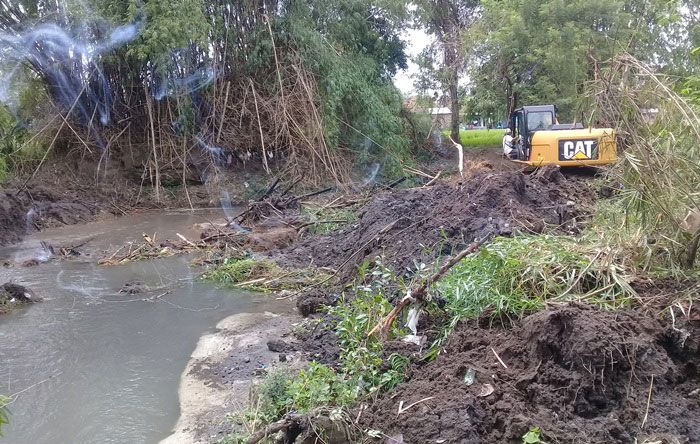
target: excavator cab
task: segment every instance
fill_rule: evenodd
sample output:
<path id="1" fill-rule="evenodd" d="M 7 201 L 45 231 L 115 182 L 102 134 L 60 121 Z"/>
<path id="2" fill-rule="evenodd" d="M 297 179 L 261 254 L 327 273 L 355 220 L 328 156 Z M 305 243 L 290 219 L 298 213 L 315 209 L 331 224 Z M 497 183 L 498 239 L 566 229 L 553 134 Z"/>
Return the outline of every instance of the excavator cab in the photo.
<path id="1" fill-rule="evenodd" d="M 555 105 L 540 105 L 538 106 L 525 106 L 514 111 L 510 119 L 510 125 L 514 148 L 514 161 L 524 163 L 533 166 L 540 166 L 552 163 L 562 166 L 584 166 L 603 165 L 613 163 L 617 160 L 615 136 L 612 128 L 600 129 L 589 128 L 585 129 L 581 123 L 569 124 L 559 124 Z"/>

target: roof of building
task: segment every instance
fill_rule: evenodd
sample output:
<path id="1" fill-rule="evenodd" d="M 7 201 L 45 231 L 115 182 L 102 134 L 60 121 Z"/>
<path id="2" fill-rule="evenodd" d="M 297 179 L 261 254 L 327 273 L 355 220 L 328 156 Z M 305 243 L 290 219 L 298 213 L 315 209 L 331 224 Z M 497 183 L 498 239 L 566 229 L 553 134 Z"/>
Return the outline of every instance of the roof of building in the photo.
<path id="1" fill-rule="evenodd" d="M 431 115 L 436 115 L 451 114 L 451 111 L 449 107 L 441 107 L 437 108 L 431 108 L 428 110 Z"/>

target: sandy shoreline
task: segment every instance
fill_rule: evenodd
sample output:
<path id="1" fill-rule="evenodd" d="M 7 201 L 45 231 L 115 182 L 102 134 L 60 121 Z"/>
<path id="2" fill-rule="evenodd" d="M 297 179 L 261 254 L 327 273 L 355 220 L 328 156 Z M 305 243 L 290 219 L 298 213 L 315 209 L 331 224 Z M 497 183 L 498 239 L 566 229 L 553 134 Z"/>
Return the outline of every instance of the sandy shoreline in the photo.
<path id="1" fill-rule="evenodd" d="M 285 313 L 240 313 L 227 317 L 218 323 L 216 332 L 201 337 L 181 377 L 179 389 L 180 416 L 171 435 L 161 441 L 161 444 L 195 444 L 216 442 L 231 431 L 231 425 L 226 420 L 226 415 L 244 409 L 248 403 L 250 387 L 255 377 L 262 375 L 268 370 L 280 365 L 280 353 L 268 351 L 267 341 L 279 337 L 290 328 L 293 322 L 297 322 L 301 319 L 290 310 Z"/>

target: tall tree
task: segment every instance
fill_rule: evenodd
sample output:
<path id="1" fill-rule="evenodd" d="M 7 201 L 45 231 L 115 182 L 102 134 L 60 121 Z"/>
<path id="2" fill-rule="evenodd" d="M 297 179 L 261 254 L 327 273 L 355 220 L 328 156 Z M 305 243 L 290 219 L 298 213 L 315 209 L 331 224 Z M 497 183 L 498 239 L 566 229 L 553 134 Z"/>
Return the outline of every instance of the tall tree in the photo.
<path id="1" fill-rule="evenodd" d="M 426 29 L 435 39 L 435 43 L 428 48 L 422 56 L 424 62 L 434 60 L 438 62 L 436 70 L 432 70 L 432 64 L 424 63 L 422 67 L 427 76 L 433 76 L 449 96 L 451 115 L 450 130 L 451 136 L 455 141 L 459 140 L 459 126 L 461 114 L 459 95 L 459 78 L 465 67 L 464 34 L 477 17 L 480 2 L 476 0 L 423 0 L 418 2 L 416 11 L 420 21 L 425 24 Z M 441 57 L 435 57 L 438 53 Z"/>
<path id="2" fill-rule="evenodd" d="M 500 96 L 504 114 L 509 114 L 517 104 L 556 103 L 565 119 L 577 117 L 586 82 L 596 78 L 600 64 L 619 53 L 628 52 L 638 58 L 662 67 L 670 63 L 671 48 L 676 44 L 668 38 L 670 31 L 679 20 L 680 2 L 661 0 L 574 0 L 565 2 L 560 0 L 482 0 L 483 13 L 478 23 L 466 37 L 473 49 L 470 53 L 471 76 L 476 98 L 484 96 L 483 90 L 496 91 Z"/>

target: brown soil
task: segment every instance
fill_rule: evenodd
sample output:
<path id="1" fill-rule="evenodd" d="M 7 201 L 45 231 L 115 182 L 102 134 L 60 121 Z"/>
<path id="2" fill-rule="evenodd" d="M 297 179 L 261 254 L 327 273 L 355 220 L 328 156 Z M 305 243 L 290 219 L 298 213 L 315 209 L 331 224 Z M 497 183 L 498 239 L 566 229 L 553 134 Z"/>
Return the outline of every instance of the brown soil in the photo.
<path id="1" fill-rule="evenodd" d="M 449 443 L 521 443 L 523 435 L 532 427 L 541 427 L 543 441 L 551 443 L 628 443 L 637 442 L 700 443 L 700 399 L 698 366 L 700 362 L 700 321 L 676 317 L 675 327 L 669 319 L 659 320 L 639 310 L 605 312 L 576 304 L 531 315 L 510 328 L 482 328 L 474 322 L 460 324 L 437 360 L 426 365 L 414 364 L 410 379 L 369 407 L 362 415 L 361 427 L 380 430 L 389 436 L 402 436 L 395 442 L 416 443 L 442 442 Z M 465 375 L 470 368 L 477 371 L 473 385 L 465 384 Z M 421 400 L 407 411 L 397 414 L 401 401 L 404 407 Z M 507 369 L 497 359 L 501 358 Z"/>
<path id="2" fill-rule="evenodd" d="M 32 177 L 35 171 L 29 171 L 0 187 L 0 245 L 18 242 L 26 235 L 35 231 L 57 226 L 76 224 L 150 208 L 179 208 L 221 206 L 219 185 L 188 184 L 186 193 L 182 185 L 161 188 L 160 201 L 156 201 L 152 187 L 141 186 L 141 179 L 115 165 L 97 177 L 97 161 L 67 158 L 48 162 Z M 245 193 L 244 181 L 249 180 L 249 173 L 242 173 L 234 183 L 226 182 L 225 188 L 234 205 L 239 205 Z"/>
<path id="3" fill-rule="evenodd" d="M 578 226 L 577 219 L 586 214 L 588 205 L 592 199 L 589 181 L 564 177 L 556 167 L 548 167 L 529 175 L 516 171 L 495 172 L 481 169 L 471 178 L 453 183 L 443 182 L 431 187 L 408 189 L 378 193 L 361 211 L 358 221 L 345 229 L 323 236 L 315 236 L 302 240 L 283 252 L 279 262 L 289 266 L 324 266 L 339 270 L 340 277 L 349 277 L 365 258 L 373 259 L 378 255 L 384 255 L 384 263 L 404 271 L 416 261 L 431 263 L 437 256 L 457 251 L 475 240 L 497 235 L 510 235 L 517 231 L 539 233 L 548 225 L 556 226 L 566 232 L 577 232 Z"/>
<path id="4" fill-rule="evenodd" d="M 29 190 L 18 191 L 12 190 L 0 193 L 0 245 L 16 242 L 28 233 L 53 226 L 85 222 L 93 219 L 102 212 L 101 206 L 78 197 L 63 195 L 47 188 L 37 187 Z"/>

